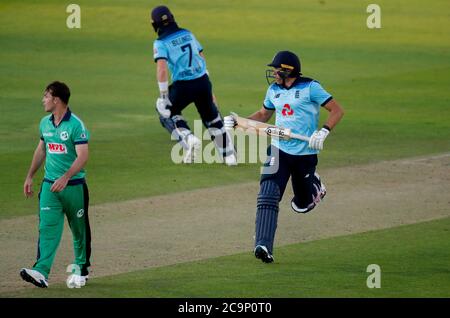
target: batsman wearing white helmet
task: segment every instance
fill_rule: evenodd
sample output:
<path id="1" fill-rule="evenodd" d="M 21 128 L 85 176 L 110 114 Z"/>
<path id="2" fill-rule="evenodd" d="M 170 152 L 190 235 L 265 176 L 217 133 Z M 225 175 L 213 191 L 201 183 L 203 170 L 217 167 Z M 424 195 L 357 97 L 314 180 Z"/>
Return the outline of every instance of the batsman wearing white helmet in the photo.
<path id="1" fill-rule="evenodd" d="M 156 106 L 162 126 L 166 128 L 172 136 L 179 141 L 185 150 L 183 163 L 193 163 L 201 148 L 200 140 L 192 133 L 186 121 L 182 116 L 182 110 L 190 104 L 194 103 L 205 127 L 206 127 L 219 152 L 228 166 L 237 164 L 234 147 L 230 138 L 224 128 L 223 120 L 217 108 L 203 53 L 203 48 L 194 35 L 188 30 L 179 28 L 170 10 L 165 6 L 158 6 L 153 9 L 151 15 L 152 25 L 158 37 L 154 42 L 153 50 L 160 95 L 156 102 Z M 172 83 L 169 87 L 169 70 L 172 78 Z"/>
<path id="2" fill-rule="evenodd" d="M 287 51 L 279 51 L 268 66 L 274 68 L 266 71 L 266 77 L 270 85 L 267 91 L 263 107 L 247 118 L 262 122 L 267 122 L 275 112 L 277 126 L 289 129 L 294 133 L 310 137 L 309 142 L 297 139 L 272 139 L 272 143 L 268 150 L 268 157 L 261 175 L 260 184 L 260 189 L 257 199 L 255 246 L 254 255 L 266 263 L 273 262 L 273 247 L 278 217 L 279 205 L 288 182 L 291 177 L 294 196 L 291 201 L 291 208 L 298 213 L 306 213 L 310 211 L 322 200 L 326 193 L 325 187 L 316 171 L 316 166 L 318 162 L 317 154 L 323 149 L 324 141 L 343 116 L 343 110 L 328 92 L 315 80 L 302 76 L 300 60 L 294 53 Z M 324 108 L 330 113 L 323 127 L 318 128 L 320 108 Z M 224 119 L 227 130 L 233 128 L 236 124 L 234 117 L 227 115 Z M 268 79 L 273 79 L 271 84 Z"/>

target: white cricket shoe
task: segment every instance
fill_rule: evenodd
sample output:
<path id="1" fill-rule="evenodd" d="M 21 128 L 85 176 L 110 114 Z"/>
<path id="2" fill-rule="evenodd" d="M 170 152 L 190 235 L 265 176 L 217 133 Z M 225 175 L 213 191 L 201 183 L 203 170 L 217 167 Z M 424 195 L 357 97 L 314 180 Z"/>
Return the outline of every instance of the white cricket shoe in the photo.
<path id="1" fill-rule="evenodd" d="M 32 269 L 22 268 L 20 272 L 20 275 L 24 281 L 31 283 L 38 287 L 43 288 L 47 288 L 49 285 L 47 280 L 44 276 L 44 275 L 37 271 Z"/>
<path id="2" fill-rule="evenodd" d="M 321 184 L 320 195 L 320 200 L 323 200 L 326 195 L 326 188 L 319 175 L 316 171 L 315 174 L 315 175 L 319 180 Z"/>
<path id="3" fill-rule="evenodd" d="M 229 155 L 224 157 L 224 161 L 226 165 L 230 166 L 234 166 L 238 164 L 237 161 L 236 155 L 235 154 L 231 154 Z"/>
<path id="4" fill-rule="evenodd" d="M 70 274 L 72 275 L 69 275 L 66 281 L 66 284 L 68 288 L 80 288 L 86 285 L 86 283 L 89 278 L 89 276 L 88 275 L 84 276 L 74 274 Z"/>
<path id="5" fill-rule="evenodd" d="M 257 245 L 255 248 L 254 253 L 256 258 L 260 259 L 265 263 L 272 263 L 274 260 L 273 255 L 271 255 L 266 246 L 261 245 Z"/>
<path id="6" fill-rule="evenodd" d="M 195 135 L 191 134 L 187 135 L 185 141 L 188 146 L 188 149 L 184 149 L 185 153 L 184 157 L 183 158 L 183 163 L 187 164 L 194 163 L 196 159 L 199 155 L 201 148 L 201 142 Z"/>

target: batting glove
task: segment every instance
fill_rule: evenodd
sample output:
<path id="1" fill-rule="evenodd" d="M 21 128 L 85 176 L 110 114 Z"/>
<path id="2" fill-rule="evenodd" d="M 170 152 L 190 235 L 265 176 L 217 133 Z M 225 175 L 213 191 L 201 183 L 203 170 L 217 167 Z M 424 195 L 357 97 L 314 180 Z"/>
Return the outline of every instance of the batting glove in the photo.
<path id="1" fill-rule="evenodd" d="M 312 149 L 318 150 L 322 150 L 323 148 L 323 144 L 330 131 L 326 128 L 322 128 L 321 130 L 317 131 L 316 131 L 311 135 L 309 143 L 309 147 Z"/>
<path id="2" fill-rule="evenodd" d="M 173 105 L 172 104 L 169 99 L 167 95 L 163 94 L 162 96 L 157 99 L 156 104 L 156 108 L 159 114 L 164 118 L 169 118 L 171 114 L 171 112 L 169 108 Z"/>
<path id="3" fill-rule="evenodd" d="M 224 119 L 224 123 L 225 129 L 233 129 L 236 125 L 237 124 L 236 121 L 233 116 L 225 116 Z"/>

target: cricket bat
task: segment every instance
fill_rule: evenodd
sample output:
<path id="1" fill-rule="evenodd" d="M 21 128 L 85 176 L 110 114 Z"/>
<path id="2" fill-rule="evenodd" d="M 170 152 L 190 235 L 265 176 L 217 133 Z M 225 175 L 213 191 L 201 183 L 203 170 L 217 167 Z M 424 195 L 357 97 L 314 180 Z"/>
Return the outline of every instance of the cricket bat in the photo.
<path id="1" fill-rule="evenodd" d="M 309 137 L 294 133 L 292 133 L 291 129 L 284 128 L 253 120 L 245 118 L 239 116 L 235 113 L 231 111 L 231 115 L 236 120 L 237 126 L 246 130 L 252 131 L 255 133 L 262 135 L 267 135 L 279 138 L 286 139 L 297 139 L 309 142 Z"/>

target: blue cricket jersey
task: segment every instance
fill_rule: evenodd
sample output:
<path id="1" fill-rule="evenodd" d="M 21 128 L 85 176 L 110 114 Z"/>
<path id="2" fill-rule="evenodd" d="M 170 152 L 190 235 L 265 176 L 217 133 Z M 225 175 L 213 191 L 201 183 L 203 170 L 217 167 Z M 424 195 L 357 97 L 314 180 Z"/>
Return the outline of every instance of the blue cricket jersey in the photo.
<path id="1" fill-rule="evenodd" d="M 271 110 L 275 110 L 276 118 L 276 125 L 285 128 L 291 129 L 291 132 L 307 136 L 311 136 L 318 126 L 320 107 L 324 105 L 333 98 L 317 81 L 307 78 L 299 78 L 287 89 L 281 85 L 274 83 L 269 86 L 264 102 L 264 108 Z M 319 152 L 308 147 L 308 142 L 295 139 L 285 140 L 276 138 L 272 138 L 272 145 L 289 154 L 296 155 L 303 155 L 316 154 Z"/>
<path id="2" fill-rule="evenodd" d="M 156 41 L 155 39 L 153 48 L 154 52 L 154 60 L 163 59 L 167 60 L 169 68 L 172 78 L 172 82 L 180 80 L 192 80 L 203 76 L 206 72 L 206 62 L 199 54 L 203 49 L 201 45 L 190 31 L 183 29 L 178 29 L 175 32 L 161 36 Z"/>

